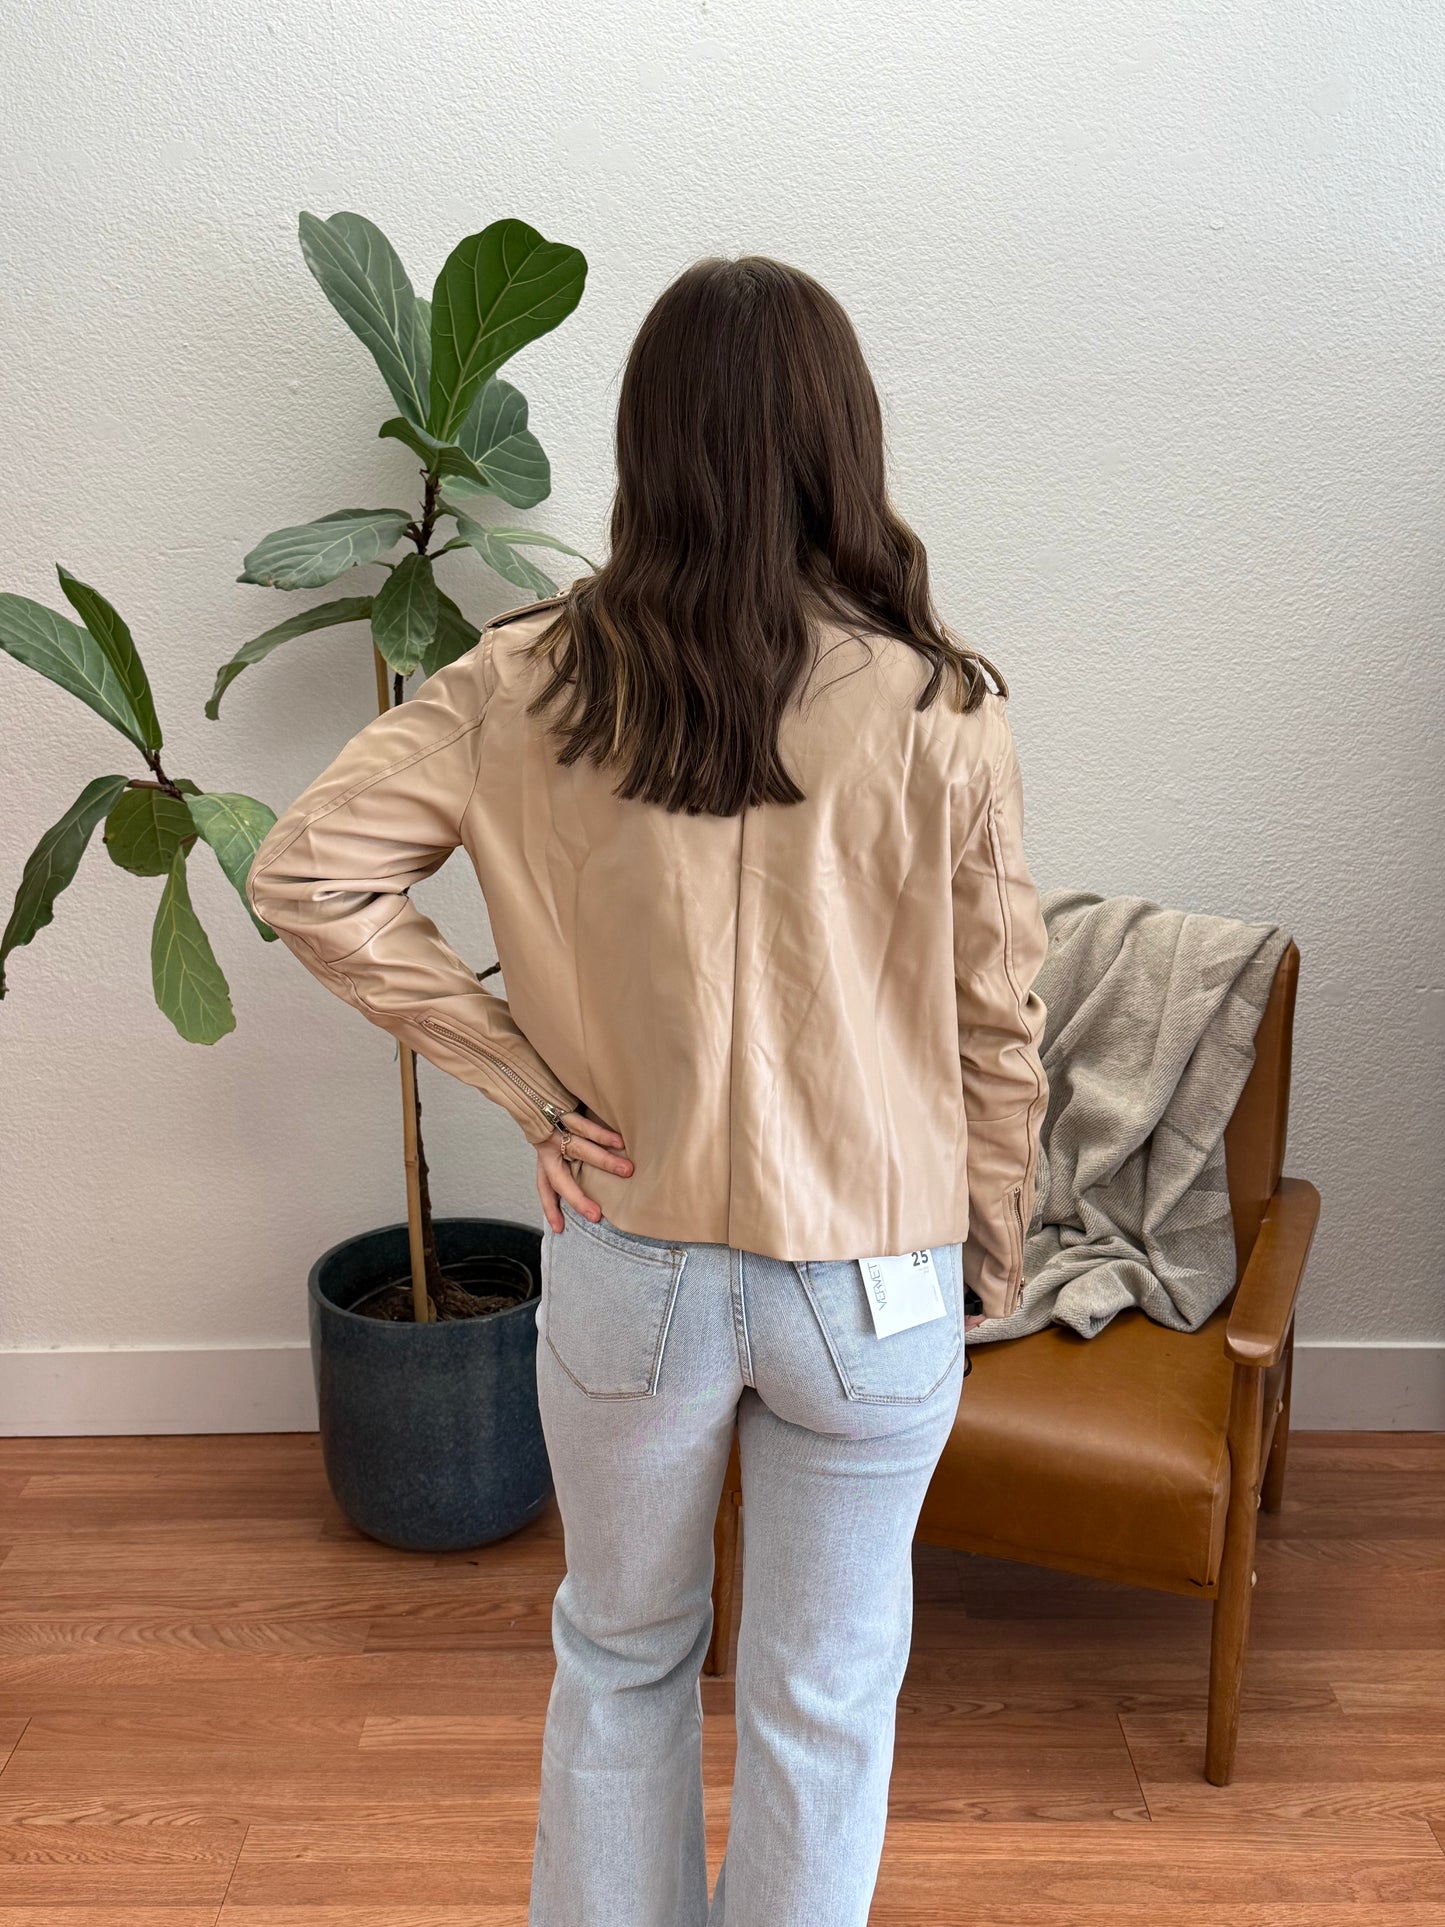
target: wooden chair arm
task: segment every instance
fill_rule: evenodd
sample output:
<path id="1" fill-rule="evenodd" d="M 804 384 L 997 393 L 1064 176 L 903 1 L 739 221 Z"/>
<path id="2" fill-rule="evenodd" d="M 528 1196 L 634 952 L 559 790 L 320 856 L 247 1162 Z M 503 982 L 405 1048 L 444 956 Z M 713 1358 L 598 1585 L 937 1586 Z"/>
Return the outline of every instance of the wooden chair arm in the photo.
<path id="1" fill-rule="evenodd" d="M 1270 1201 L 1232 1305 L 1225 1338 L 1226 1355 L 1236 1363 L 1264 1370 L 1276 1364 L 1283 1352 L 1320 1209 L 1320 1196 L 1315 1186 L 1306 1180 L 1283 1177 Z"/>

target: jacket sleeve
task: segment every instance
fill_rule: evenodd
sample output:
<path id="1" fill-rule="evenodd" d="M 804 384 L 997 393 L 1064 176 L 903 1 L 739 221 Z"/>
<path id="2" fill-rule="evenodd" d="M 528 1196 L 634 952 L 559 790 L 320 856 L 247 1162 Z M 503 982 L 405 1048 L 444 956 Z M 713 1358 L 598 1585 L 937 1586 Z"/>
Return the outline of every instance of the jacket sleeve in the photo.
<path id="1" fill-rule="evenodd" d="M 368 723 L 275 823 L 259 847 L 247 876 L 246 895 L 255 912 L 324 986 L 416 1052 L 503 1106 L 532 1143 L 542 1143 L 576 1102 L 530 1045 L 503 1000 L 487 990 L 408 895 L 411 886 L 434 873 L 461 842 L 461 824 L 477 779 L 480 737 L 492 681 L 489 632 L 474 648 L 423 682 L 411 698 Z"/>
<path id="2" fill-rule="evenodd" d="M 986 1317 L 1004 1317 L 1016 1307 L 1022 1287 L 1024 1245 L 1034 1206 L 1041 1130 L 1049 1094 L 1040 1054 L 1047 1010 L 1032 987 L 1049 944 L 1039 898 L 1024 856 L 1022 775 L 1002 699 L 989 694 L 994 720 L 978 783 L 970 785 L 953 883 L 957 1000 L 967 1139 L 969 1231 L 964 1250 L 964 1282 L 980 1295 Z"/>

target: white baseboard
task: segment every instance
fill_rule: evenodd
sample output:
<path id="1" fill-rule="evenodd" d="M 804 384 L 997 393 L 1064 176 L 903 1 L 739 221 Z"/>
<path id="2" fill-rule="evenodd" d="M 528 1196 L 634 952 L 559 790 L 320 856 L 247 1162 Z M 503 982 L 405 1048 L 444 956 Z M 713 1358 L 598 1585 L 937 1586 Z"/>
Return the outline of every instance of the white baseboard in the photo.
<path id="1" fill-rule="evenodd" d="M 1296 1341 L 1291 1400 L 1291 1428 L 1303 1431 L 1445 1431 L 1445 1343 L 1325 1342 L 1306 1344 Z"/>
<path id="2" fill-rule="evenodd" d="M 0 1352 L 0 1436 L 90 1436 L 314 1431 L 317 1421 L 309 1348 L 305 1344 L 249 1348 L 201 1348 L 162 1350 L 40 1350 Z M 1291 1418 L 1294 1430 L 1445 1431 L 1445 1344 L 1299 1344 L 1296 1348 Z"/>
<path id="3" fill-rule="evenodd" d="M 132 1350 L 39 1350 L 0 1352 L 0 1436 L 75 1436 L 256 1433 L 316 1430 L 317 1412 L 309 1345 L 297 1344 L 271 1347 Z"/>

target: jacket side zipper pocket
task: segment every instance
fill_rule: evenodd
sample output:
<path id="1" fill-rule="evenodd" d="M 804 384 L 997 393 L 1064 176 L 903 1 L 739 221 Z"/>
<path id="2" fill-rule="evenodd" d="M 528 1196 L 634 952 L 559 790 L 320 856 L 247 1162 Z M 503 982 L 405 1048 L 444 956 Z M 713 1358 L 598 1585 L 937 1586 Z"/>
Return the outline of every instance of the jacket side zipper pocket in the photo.
<path id="1" fill-rule="evenodd" d="M 537 1091 L 497 1052 L 492 1051 L 464 1033 L 428 1016 L 419 1018 L 420 1027 L 493 1066 L 512 1083 L 554 1129 L 558 1127 L 566 1114 L 565 1110 Z"/>

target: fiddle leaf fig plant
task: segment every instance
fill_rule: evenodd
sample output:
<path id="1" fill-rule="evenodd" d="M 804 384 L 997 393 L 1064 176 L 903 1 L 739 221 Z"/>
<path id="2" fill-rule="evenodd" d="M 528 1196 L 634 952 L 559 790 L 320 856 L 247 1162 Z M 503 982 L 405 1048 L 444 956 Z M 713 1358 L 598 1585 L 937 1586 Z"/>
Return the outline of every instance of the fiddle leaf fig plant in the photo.
<path id="1" fill-rule="evenodd" d="M 544 549 L 589 562 L 579 550 L 537 528 L 500 525 L 489 519 L 498 506 L 529 510 L 551 493 L 551 465 L 529 424 L 526 398 L 496 372 L 519 350 L 564 321 L 581 299 L 588 267 L 577 248 L 547 241 L 524 221 L 499 220 L 459 243 L 441 267 L 430 302 L 418 296 L 388 237 L 362 215 L 344 211 L 323 219 L 304 211 L 298 220 L 302 257 L 332 306 L 370 352 L 400 414 L 382 421 L 378 436 L 404 444 L 420 462 L 420 502 L 413 508 L 345 509 L 267 535 L 245 556 L 240 582 L 289 590 L 322 588 L 361 565 L 380 564 L 388 578 L 376 592 L 326 602 L 251 639 L 221 667 L 205 713 L 215 720 L 224 693 L 240 673 L 283 643 L 323 628 L 361 622 L 396 684 L 392 700 L 400 700 L 402 681 L 418 669 L 428 676 L 475 644 L 480 632 L 436 582 L 435 556 L 468 549 L 508 582 L 539 598 L 554 593 L 556 584 L 526 551 Z M 404 541 L 411 551 L 393 558 Z"/>
<path id="2" fill-rule="evenodd" d="M 290 591 L 321 589 L 366 565 L 385 572 L 380 587 L 327 600 L 268 628 L 237 649 L 218 671 L 205 713 L 214 720 L 227 690 L 242 672 L 288 642 L 330 627 L 364 624 L 382 712 L 404 701 L 406 679 L 416 672 L 428 677 L 478 643 L 481 632 L 439 583 L 435 561 L 450 552 L 467 551 L 530 597 L 549 596 L 557 586 L 533 558 L 538 550 L 571 556 L 594 568 L 583 553 L 541 529 L 493 520 L 502 509 L 530 510 L 551 494 L 551 464 L 529 424 L 526 397 L 497 372 L 520 350 L 566 320 L 582 297 L 588 266 L 579 249 L 552 242 L 521 220 L 501 219 L 459 242 L 442 266 L 429 301 L 417 295 L 395 248 L 374 223 L 351 211 L 320 218 L 304 211 L 298 219 L 301 255 L 328 301 L 372 356 L 396 410 L 379 423 L 378 436 L 407 448 L 420 465 L 420 489 L 413 507 L 346 508 L 266 535 L 245 557 L 239 581 Z M 432 1217 L 414 1053 L 399 1044 L 413 1316 L 424 1324 L 455 1297 L 442 1273 Z M 199 826 L 201 798 L 187 804 Z M 499 970 L 496 963 L 476 974 L 481 982 Z"/>
<path id="3" fill-rule="evenodd" d="M 242 890 L 251 859 L 275 817 L 269 807 L 246 795 L 204 792 L 189 778 L 170 779 L 162 764 L 163 734 L 147 674 L 128 626 L 106 598 L 62 567 L 57 570 L 62 590 L 81 622 L 19 595 L 0 594 L 0 648 L 94 710 L 141 752 L 148 775 L 108 774 L 90 780 L 29 856 L 0 943 L 0 997 L 5 996 L 4 960 L 53 920 L 56 900 L 74 878 L 96 828 L 103 823 L 103 845 L 113 864 L 135 876 L 164 878 L 152 933 L 152 979 L 157 1004 L 186 1041 L 213 1044 L 236 1027 L 228 986 L 191 901 L 186 864 L 198 840 L 209 844 L 263 939 L 276 934 L 253 914 Z"/>

